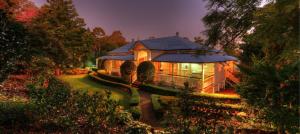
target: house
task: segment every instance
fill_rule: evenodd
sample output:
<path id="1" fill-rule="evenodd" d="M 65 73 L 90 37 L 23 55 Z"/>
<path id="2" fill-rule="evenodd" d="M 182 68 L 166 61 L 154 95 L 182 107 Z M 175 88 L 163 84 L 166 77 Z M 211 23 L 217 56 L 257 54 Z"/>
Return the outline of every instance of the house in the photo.
<path id="1" fill-rule="evenodd" d="M 151 61 L 155 67 L 155 77 L 154 79 L 155 83 L 163 83 L 167 85 L 171 85 L 177 87 L 183 87 L 184 82 L 188 81 L 190 86 L 196 91 L 199 91 L 209 93 L 214 93 L 219 91 L 225 87 L 225 82 L 229 81 L 237 83 L 238 79 L 233 74 L 235 71 L 235 65 L 237 61 L 235 57 L 227 55 L 226 53 L 214 49 L 210 49 L 205 46 L 198 44 L 176 35 L 176 36 L 149 39 L 145 40 L 135 41 L 109 52 L 108 55 L 97 58 L 97 66 L 100 66 L 100 61 L 105 61 L 105 69 L 108 74 L 113 75 L 120 75 L 120 67 L 123 62 L 127 60 L 133 61 L 137 66 L 144 61 Z"/>

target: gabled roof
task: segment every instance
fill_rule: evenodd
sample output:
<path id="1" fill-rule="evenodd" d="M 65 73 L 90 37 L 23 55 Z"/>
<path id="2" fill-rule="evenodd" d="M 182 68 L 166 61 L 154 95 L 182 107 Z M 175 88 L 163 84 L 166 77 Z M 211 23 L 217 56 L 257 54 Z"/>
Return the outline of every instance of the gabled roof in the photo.
<path id="1" fill-rule="evenodd" d="M 128 55 L 118 56 L 111 55 L 105 56 L 100 57 L 100 59 L 116 60 L 133 60 L 134 58 L 135 57 L 131 54 Z"/>
<path id="2" fill-rule="evenodd" d="M 138 42 L 142 44 L 147 48 L 151 50 L 191 50 L 208 50 L 208 48 L 206 46 L 198 44 L 178 36 L 169 36 L 171 37 L 166 37 L 160 38 L 150 39 L 138 41 L 131 43 L 125 45 L 110 52 L 111 53 L 123 53 L 127 52 L 134 47 L 135 43 L 139 43 Z"/>
<path id="3" fill-rule="evenodd" d="M 178 36 L 172 36 L 170 37 L 166 37 L 160 38 L 150 39 L 139 41 L 140 42 L 145 45 L 148 49 L 157 50 L 187 50 L 204 49 L 208 49 L 202 45 L 198 44 L 188 40 L 189 39 L 185 39 Z"/>
<path id="4" fill-rule="evenodd" d="M 129 51 L 134 45 L 134 43 L 130 43 L 128 44 L 127 44 L 121 47 L 115 49 L 109 52 L 110 53 L 124 53 L 129 52 Z"/>
<path id="5" fill-rule="evenodd" d="M 234 56 L 224 55 L 215 54 L 213 55 L 204 55 L 186 54 L 163 54 L 153 59 L 152 61 L 166 62 L 170 62 L 193 63 L 207 63 L 216 62 L 233 61 L 237 61 L 237 58 L 233 57 Z"/>

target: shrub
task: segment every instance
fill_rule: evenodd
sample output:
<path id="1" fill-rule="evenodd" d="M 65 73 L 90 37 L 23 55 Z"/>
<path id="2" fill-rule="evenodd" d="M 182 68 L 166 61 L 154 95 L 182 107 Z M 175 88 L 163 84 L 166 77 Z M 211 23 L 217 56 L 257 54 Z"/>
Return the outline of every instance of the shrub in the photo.
<path id="1" fill-rule="evenodd" d="M 90 95 L 86 93 L 71 91 L 68 86 L 61 82 L 53 78 L 49 82 L 49 87 L 45 89 L 37 89 L 33 86 L 31 86 L 31 92 L 30 96 L 34 105 L 36 106 L 34 111 L 37 116 L 39 123 L 46 124 L 53 124 L 53 126 L 58 126 L 62 128 L 65 128 L 67 133 L 80 133 L 87 132 L 104 133 L 108 133 L 115 129 L 120 129 L 117 127 L 124 127 L 124 122 L 122 126 L 122 121 L 129 121 L 133 119 L 126 118 L 129 116 L 125 116 L 119 117 L 122 115 L 118 103 L 110 98 L 111 93 L 108 91 L 106 95 L 102 95 L 97 93 Z"/>
<path id="2" fill-rule="evenodd" d="M 130 106 L 137 106 L 139 104 L 140 100 L 140 96 L 138 90 L 135 88 L 130 88 L 131 93 Z"/>
<path id="3" fill-rule="evenodd" d="M 103 79 L 111 81 L 120 83 L 124 84 L 128 84 L 130 83 L 124 80 L 120 77 L 109 75 L 101 73 L 98 72 L 97 75 L 98 76 Z"/>
<path id="4" fill-rule="evenodd" d="M 155 68 L 151 61 L 145 61 L 141 63 L 140 63 L 137 69 L 137 73 L 138 81 L 139 81 L 143 83 L 144 82 L 148 83 L 153 82 L 154 78 L 155 70 Z"/>
<path id="5" fill-rule="evenodd" d="M 121 66 L 120 68 L 121 76 L 123 79 L 124 80 L 130 83 L 132 83 L 132 77 L 134 74 L 136 70 L 136 66 L 134 62 L 130 61 L 125 61 Z"/>
<path id="6" fill-rule="evenodd" d="M 143 91 L 149 92 L 155 94 L 163 95 L 168 96 L 176 96 L 180 91 L 181 90 L 169 88 L 157 86 L 150 84 L 144 84 L 140 86 L 140 89 L 145 90 Z"/>
<path id="7" fill-rule="evenodd" d="M 140 107 L 138 106 L 133 106 L 135 107 L 131 107 L 129 111 L 131 113 L 134 120 L 139 120 L 141 116 L 142 113 Z"/>
<path id="8" fill-rule="evenodd" d="M 133 106 L 137 106 L 139 104 L 140 100 L 139 92 L 138 92 L 137 88 L 132 88 L 131 86 L 124 84 L 110 81 L 102 79 L 101 78 L 94 75 L 94 74 L 91 73 L 89 74 L 90 78 L 91 78 L 98 81 L 99 82 L 100 82 L 105 85 L 111 86 L 120 87 L 123 89 L 126 89 L 126 93 L 127 92 L 131 94 L 131 98 L 129 102 L 130 104 L 128 105 Z"/>
<path id="9" fill-rule="evenodd" d="M 158 118 L 162 118 L 163 116 L 163 111 L 160 101 L 160 96 L 158 95 L 153 95 L 155 94 L 151 95 L 151 99 L 153 108 L 155 112 L 155 116 Z"/>

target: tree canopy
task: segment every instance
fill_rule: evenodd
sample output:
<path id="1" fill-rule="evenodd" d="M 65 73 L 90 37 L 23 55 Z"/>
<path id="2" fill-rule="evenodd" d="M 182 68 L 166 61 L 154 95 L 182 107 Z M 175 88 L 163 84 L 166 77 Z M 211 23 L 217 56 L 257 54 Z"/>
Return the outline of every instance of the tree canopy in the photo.
<path id="1" fill-rule="evenodd" d="M 0 82 L 4 81 L 10 73 L 14 71 L 16 67 L 17 64 L 21 64 L 23 60 L 28 60 L 28 53 L 30 48 L 28 44 L 28 37 L 26 34 L 27 32 L 23 25 L 15 21 L 10 17 L 9 17 L 5 11 L 0 9 L 0 45 L 0 75 Z"/>
<path id="2" fill-rule="evenodd" d="M 71 0 L 48 0 L 46 4 L 41 7 L 39 14 L 32 24 L 33 29 L 39 29 L 38 32 L 42 32 L 47 38 L 43 38 L 39 41 L 43 41 L 42 44 L 48 49 L 47 53 L 54 61 L 57 65 L 62 66 L 62 65 L 67 66 L 73 67 L 80 66 L 89 51 L 91 47 L 92 42 L 92 37 L 89 31 L 85 28 L 85 24 L 83 19 L 79 17 L 73 4 Z"/>
<path id="3" fill-rule="evenodd" d="M 210 12 L 204 18 L 205 24 L 209 27 L 206 32 L 208 36 L 207 42 L 211 44 L 221 44 L 225 50 L 239 47 L 243 50 L 240 56 L 241 63 L 240 66 L 242 81 L 238 86 L 238 93 L 256 110 L 260 111 L 258 115 L 267 121 L 273 123 L 277 128 L 279 132 L 283 133 L 287 130 L 291 132 L 297 128 L 297 120 L 299 120 L 298 112 L 299 104 L 296 100 L 299 100 L 299 94 L 295 93 L 299 91 L 299 62 L 299 18 L 299 3 L 296 1 L 288 1 L 284 0 L 274 1 L 269 1 L 262 7 L 263 0 L 248 0 L 244 1 L 236 0 L 223 1 L 215 0 L 209 0 L 209 6 Z"/>

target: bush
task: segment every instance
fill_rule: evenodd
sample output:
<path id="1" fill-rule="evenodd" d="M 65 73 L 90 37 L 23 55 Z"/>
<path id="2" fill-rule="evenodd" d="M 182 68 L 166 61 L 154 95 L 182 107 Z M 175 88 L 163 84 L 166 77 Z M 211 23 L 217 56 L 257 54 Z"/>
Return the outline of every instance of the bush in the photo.
<path id="1" fill-rule="evenodd" d="M 90 78 L 91 78 L 98 81 L 99 82 L 100 82 L 105 85 L 111 86 L 120 87 L 123 89 L 126 89 L 126 93 L 127 92 L 131 94 L 131 98 L 129 102 L 130 104 L 128 105 L 133 106 L 137 106 L 139 104 L 140 100 L 139 92 L 138 92 L 137 88 L 132 88 L 131 86 L 124 84 L 110 81 L 102 79 L 101 78 L 94 75 L 94 74 L 91 73 L 89 74 Z"/>
<path id="2" fill-rule="evenodd" d="M 130 88 L 131 94 L 131 98 L 129 104 L 130 102 L 130 106 L 137 106 L 139 104 L 140 100 L 140 96 L 138 90 L 135 88 Z"/>
<path id="3" fill-rule="evenodd" d="M 121 65 L 120 70 L 122 79 L 130 83 L 132 83 L 132 77 L 134 74 L 136 70 L 136 66 L 134 62 L 130 61 L 126 61 Z"/>
<path id="4" fill-rule="evenodd" d="M 137 69 L 137 75 L 138 79 L 137 77 L 138 81 L 139 81 L 143 83 L 144 82 L 148 83 L 153 82 L 154 78 L 155 71 L 155 67 L 152 63 L 151 61 L 145 61 L 141 63 L 140 63 Z"/>
<path id="5" fill-rule="evenodd" d="M 32 118 L 27 111 L 30 111 L 30 105 L 25 103 L 19 102 L 3 102 L 1 103 L 0 104 L 0 126 L 15 127 L 23 127 L 29 125 L 29 123 L 33 120 L 31 120 Z"/>
<path id="6" fill-rule="evenodd" d="M 119 127 L 123 127 L 126 124 L 120 125 L 120 121 L 129 121 L 133 119 L 131 118 L 129 119 L 125 116 L 120 117 L 121 113 L 117 102 L 110 99 L 111 92 L 110 94 L 109 90 L 106 95 L 102 95 L 97 93 L 90 95 L 86 93 L 71 91 L 68 86 L 61 82 L 53 78 L 49 82 L 49 87 L 45 89 L 44 88 L 38 89 L 31 85 L 31 92 L 30 96 L 35 107 L 34 111 L 37 116 L 38 121 L 40 121 L 36 123 L 44 125 L 47 124 L 51 124 L 51 126 L 57 126 L 60 128 L 65 128 L 66 133 L 82 133 L 87 132 L 104 133 L 108 133 L 115 129 L 119 129 Z"/>
<path id="7" fill-rule="evenodd" d="M 200 99 L 211 99 L 215 101 L 218 101 L 226 103 L 236 104 L 241 102 L 241 98 L 240 97 L 236 95 L 232 95 L 218 94 L 201 93 L 196 93 L 198 94 L 193 94 L 192 96 L 195 100 Z"/>
<path id="8" fill-rule="evenodd" d="M 98 72 L 97 75 L 99 77 L 106 80 L 115 82 L 124 84 L 128 84 L 130 83 L 124 80 L 120 77 L 109 75 L 101 73 Z"/>
<path id="9" fill-rule="evenodd" d="M 151 95 L 151 99 L 153 108 L 155 112 L 155 116 L 158 118 L 162 118 L 163 116 L 163 111 L 160 101 L 160 96 L 158 95 L 153 95 L 155 94 Z"/>
<path id="10" fill-rule="evenodd" d="M 144 84 L 140 86 L 140 89 L 150 93 L 162 95 L 169 96 L 176 96 L 180 91 L 181 90 L 169 88 L 157 86 L 150 84 Z"/>
<path id="11" fill-rule="evenodd" d="M 133 106 L 135 107 L 131 107 L 129 111 L 131 113 L 134 120 L 139 120 L 141 116 L 142 113 L 140 107 L 138 106 Z"/>

